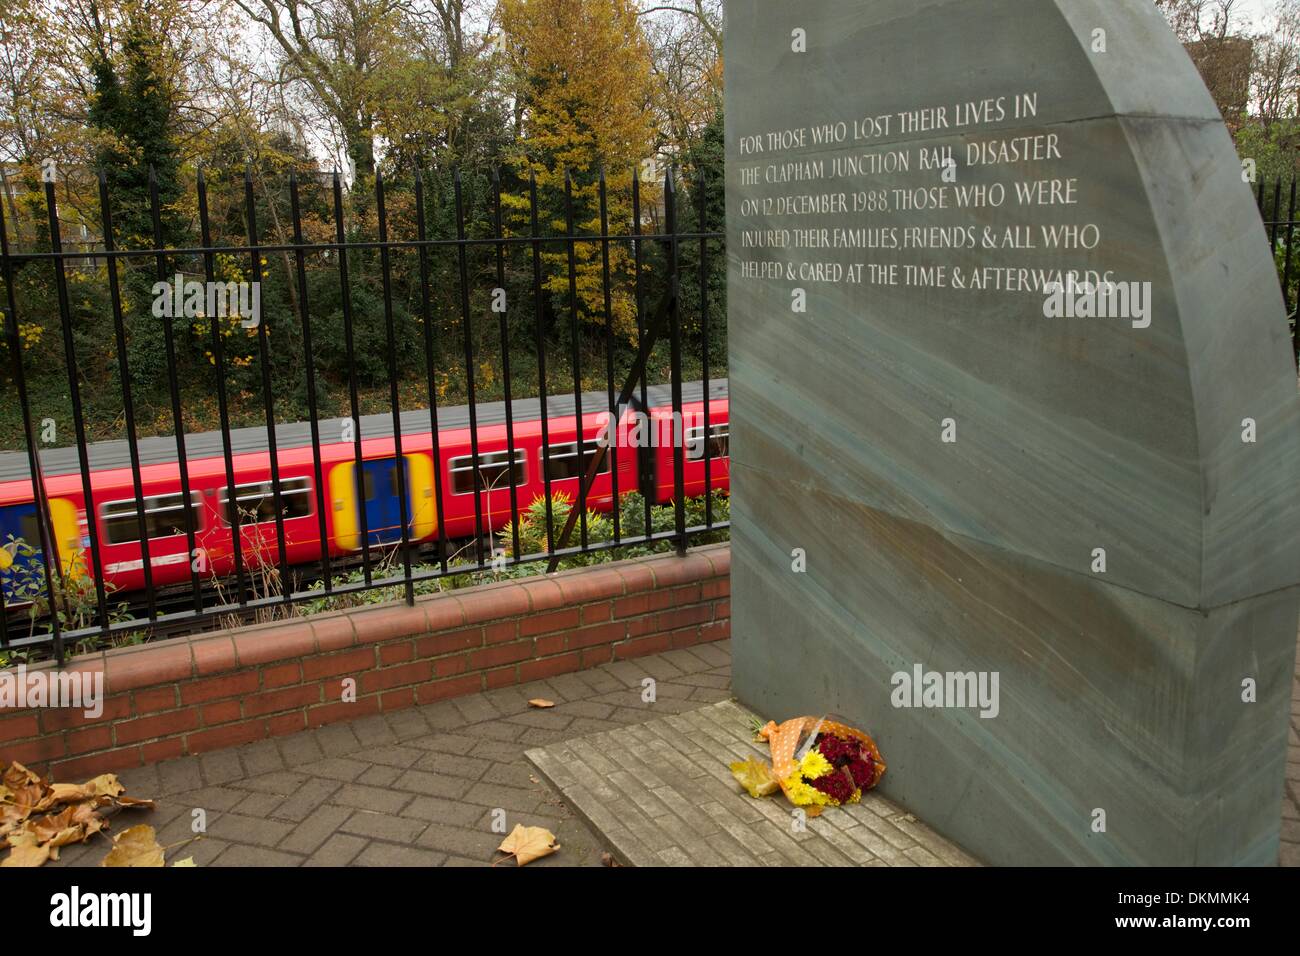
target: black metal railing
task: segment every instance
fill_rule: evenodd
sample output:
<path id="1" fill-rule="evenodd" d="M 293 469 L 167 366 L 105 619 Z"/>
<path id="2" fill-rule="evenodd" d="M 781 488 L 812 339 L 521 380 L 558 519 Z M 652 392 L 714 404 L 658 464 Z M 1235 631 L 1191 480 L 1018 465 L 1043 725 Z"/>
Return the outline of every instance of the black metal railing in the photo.
<path id="1" fill-rule="evenodd" d="M 667 545 L 683 553 L 691 540 L 729 527 L 715 517 L 710 493 L 719 463 L 713 460 L 709 375 L 726 357 L 710 354 L 710 280 L 723 265 L 721 223 L 707 222 L 708 192 L 722 183 L 679 184 L 673 170 L 645 216 L 646 187 L 633 171 L 623 221 L 610 230 L 609 187 L 603 170 L 596 182 L 599 230 L 582 231 L 575 221 L 574 180 L 566 173 L 562 197 L 551 197 L 562 213 L 563 231 L 543 232 L 536 176 L 512 180 L 524 200 L 512 207 L 521 229 L 508 228 L 501 174 L 492 171 L 477 210 L 470 210 L 459 170 L 451 179 L 449 214 L 455 235 L 432 236 L 425 172 L 401 196 L 413 199 L 413 235 L 394 239 L 386 180 L 377 174 L 364 218 L 375 238 L 347 229 L 343 183 L 334 173 L 311 241 L 306 237 L 303 189 L 294 174 L 287 179 L 288 230 L 263 239 L 258 218 L 272 200 L 257 201 L 253 176 L 245 172 L 236 241 L 214 244 L 209 182 L 200 171 L 195 182 L 198 245 L 166 244 L 159 180 L 150 169 L 148 211 L 152 242 L 118 243 L 110 184 L 101 172 L 97 184 L 101 241 L 96 248 L 64 250 L 54 183 L 44 183 L 45 238 L 14 249 L 0 201 L 0 266 L 10 378 L 3 399 L 18 406 L 37 535 L 30 565 L 43 579 L 49 612 L 33 630 L 31 603 L 22 607 L 0 587 L 0 650 L 46 649 L 60 661 L 82 641 L 197 628 L 315 600 L 398 586 L 409 604 L 419 582 L 545 560 L 552 571 L 562 559 L 625 547 Z M 220 282 L 218 259 L 246 259 L 248 276 L 259 290 L 270 277 L 263 257 L 279 254 L 285 261 L 279 280 L 295 308 L 260 314 L 251 361 L 255 361 L 274 525 L 273 559 L 248 555 L 239 503 L 234 413 L 253 391 L 231 392 L 232 362 L 218 313 L 193 335 L 207 340 L 220 447 L 198 455 L 186 419 L 174 317 L 156 320 L 166 371 L 166 414 L 175 451 L 176 483 L 189 575 L 166 599 L 155 585 L 159 567 L 151 553 L 149 501 L 160 493 L 145 488 L 138 386 L 128 345 L 141 337 L 139 300 L 128 304 L 123 274 L 150 270 L 162 284 L 187 267 L 209 285 Z M 68 268 L 102 263 L 112 318 L 112 339 L 93 356 L 117 377 L 144 589 L 124 612 L 106 583 L 105 546 L 91 482 L 94 446 L 87 425 L 84 366 L 91 347 L 79 338 Z M 666 347 L 673 425 L 672 530 L 655 531 L 647 493 L 641 534 L 628 534 L 621 520 L 618 457 L 636 450 L 605 442 L 588 458 L 582 421 L 584 399 L 616 420 L 630 407 L 647 408 L 651 359 Z M 78 476 L 83 505 L 72 561 L 53 515 L 47 465 L 55 450 L 43 447 L 19 325 L 28 317 L 18 289 L 24 275 L 53 285 L 58 324 L 77 461 L 62 472 Z M 317 355 L 326 342 L 319 327 L 322 262 L 337 263 L 337 309 L 341 317 L 359 544 L 357 556 L 330 555 L 323 437 Z M 306 564 L 310 579 L 288 553 L 279 418 L 271 341 L 301 339 L 301 384 L 305 389 L 319 555 Z M 458 317 L 474 508 L 473 541 L 455 555 L 447 533 L 439 413 L 439 357 L 452 351 L 441 329 Z M 412 542 L 413 504 L 403 452 L 403 413 L 394 301 L 421 325 L 423 409 L 431 433 L 436 542 Z M 484 334 L 499 340 L 512 547 L 507 560 L 494 549 L 494 519 L 483 512 L 484 468 L 476 371 Z M 703 380 L 704 521 L 689 525 L 684 481 L 682 289 L 690 282 L 699 285 L 693 315 Z M 568 339 L 578 474 L 577 498 L 560 528 L 553 511 L 547 357 Z M 382 300 L 384 362 L 391 427 L 363 435 L 356 314 L 358 283 L 376 277 Z M 530 554 L 520 544 L 521 515 L 529 508 L 516 485 L 517 402 L 532 390 L 540 408 L 541 468 L 545 489 L 545 548 Z M 229 525 L 230 572 L 221 590 L 202 578 L 192 462 L 201 456 L 219 460 L 227 500 L 215 502 Z M 401 540 L 376 543 L 367 519 L 363 439 L 391 435 Z M 474 307 L 470 258 L 487 256 L 491 263 L 481 272 L 501 290 L 513 283 L 531 297 L 535 336 L 524 342 L 511 321 L 522 307 L 499 310 L 494 324 Z M 612 293 L 628 276 L 611 270 L 611 250 L 625 249 L 636 316 L 635 338 L 616 335 Z M 609 455 L 613 535 L 589 541 L 586 505 Z M 588 312 L 586 341 L 603 339 L 604 388 L 594 403 L 582 377 L 584 328 L 579 311 Z M 580 248 L 596 249 L 603 316 L 580 300 Z M 447 270 L 459 316 L 438 315 L 433 259 L 454 258 Z M 532 348 L 537 366 L 536 388 L 512 380 L 511 360 Z M 279 593 L 258 593 L 254 565 L 279 578 Z M 414 257 L 409 282 L 395 289 L 394 258 Z M 685 190 L 695 218 L 689 230 L 678 226 Z M 59 613 L 81 587 L 83 616 Z M 418 567 L 419 547 L 434 551 L 430 566 Z M 556 290 L 557 252 L 567 287 Z M 689 275 L 683 265 L 683 248 L 694 252 Z M 346 568 L 360 571 L 361 580 L 343 580 Z"/>
<path id="2" fill-rule="evenodd" d="M 1296 269 L 1294 257 L 1294 242 L 1296 226 L 1296 178 L 1293 174 L 1288 185 L 1280 177 L 1270 185 L 1261 177 L 1256 184 L 1256 200 L 1278 270 L 1286 312 L 1291 329 L 1294 355 L 1300 356 L 1300 331 L 1296 330 L 1297 294 L 1296 281 L 1300 274 Z"/>

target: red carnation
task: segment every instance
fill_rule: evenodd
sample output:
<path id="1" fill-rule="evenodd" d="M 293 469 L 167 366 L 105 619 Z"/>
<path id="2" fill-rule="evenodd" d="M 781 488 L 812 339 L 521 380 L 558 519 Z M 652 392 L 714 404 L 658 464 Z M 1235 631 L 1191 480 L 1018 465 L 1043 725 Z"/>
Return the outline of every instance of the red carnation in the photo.
<path id="1" fill-rule="evenodd" d="M 854 787 L 843 773 L 838 771 L 830 773 L 811 781 L 811 785 L 817 790 L 825 794 L 837 803 L 842 803 L 853 797 Z"/>
<path id="2" fill-rule="evenodd" d="M 837 769 L 860 757 L 860 746 L 858 741 L 827 734 L 819 735 L 818 749 L 821 754 L 831 765 Z"/>
<path id="3" fill-rule="evenodd" d="M 863 790 L 869 789 L 874 782 L 876 774 L 874 763 L 870 758 L 860 758 L 849 762 L 848 768 L 856 787 Z"/>

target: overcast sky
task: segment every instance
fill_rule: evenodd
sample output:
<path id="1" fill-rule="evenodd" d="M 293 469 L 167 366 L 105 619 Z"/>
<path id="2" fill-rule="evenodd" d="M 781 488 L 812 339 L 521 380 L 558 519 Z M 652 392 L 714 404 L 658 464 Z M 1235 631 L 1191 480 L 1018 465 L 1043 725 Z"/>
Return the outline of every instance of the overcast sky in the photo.
<path id="1" fill-rule="evenodd" d="M 1248 24 L 1256 28 L 1262 28 L 1267 15 L 1272 12 L 1274 5 L 1273 0 L 1239 0 L 1234 9 L 1236 13 L 1236 6 L 1240 7 L 1242 25 Z"/>

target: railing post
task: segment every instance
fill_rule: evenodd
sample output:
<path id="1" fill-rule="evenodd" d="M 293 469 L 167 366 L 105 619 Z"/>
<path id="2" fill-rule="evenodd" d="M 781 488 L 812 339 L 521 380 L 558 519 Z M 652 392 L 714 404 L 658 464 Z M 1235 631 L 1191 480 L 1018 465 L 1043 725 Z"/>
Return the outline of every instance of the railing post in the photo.
<path id="1" fill-rule="evenodd" d="M 156 622 L 157 610 L 152 571 L 152 562 L 146 524 L 138 442 L 130 380 L 130 373 L 120 287 L 117 272 L 117 259 L 112 254 L 115 250 L 114 231 L 106 173 L 101 170 L 98 177 L 101 207 L 101 219 L 104 232 L 103 241 L 106 253 L 106 269 L 109 282 L 119 374 L 121 380 L 125 425 L 132 470 L 133 490 L 136 502 L 136 524 L 141 546 L 142 570 L 147 596 L 149 619 Z"/>
<path id="2" fill-rule="evenodd" d="M 229 406 L 226 385 L 225 349 L 219 315 L 211 315 L 211 342 L 221 435 L 224 470 L 228 495 L 235 495 L 236 482 L 230 433 Z M 201 168 L 197 175 L 197 193 L 201 243 L 204 248 L 203 258 L 206 282 L 214 282 L 216 277 L 205 176 Z M 238 604 L 242 607 L 247 605 L 247 591 L 241 527 L 237 520 L 230 523 L 232 554 L 234 564 Z M 237 508 L 232 499 L 230 506 Z"/>
<path id="3" fill-rule="evenodd" d="M 70 300 L 66 278 L 59 220 L 55 200 L 54 183 L 45 182 L 45 195 L 49 226 L 52 256 L 62 330 L 79 464 L 81 471 L 81 487 L 85 502 L 93 502 L 90 478 L 89 455 L 81 397 L 80 380 L 73 333 Z M 90 552 L 90 572 L 94 575 L 97 612 L 102 633 L 109 633 L 107 601 L 103 577 L 97 524 L 92 508 L 86 517 L 88 547 Z M 75 564 L 69 564 L 68 577 L 75 573 Z M 58 542 L 51 536 L 57 560 Z"/>
<path id="4" fill-rule="evenodd" d="M 475 513 L 475 551 L 479 569 L 485 566 L 483 547 L 484 521 L 482 506 L 483 481 L 481 476 L 476 407 L 472 318 L 468 285 L 467 248 L 461 173 L 458 167 L 454 172 L 454 195 L 457 237 L 457 247 L 460 297 L 466 378 L 472 469 L 471 474 Z M 513 470 L 515 462 L 509 461 L 507 467 Z"/>
<path id="5" fill-rule="evenodd" d="M 280 585 L 286 604 L 290 603 L 293 587 L 289 567 L 284 531 L 284 509 L 282 501 L 279 456 L 277 442 L 267 325 L 267 318 L 261 314 L 259 303 L 259 320 L 257 326 L 258 350 L 264 399 L 266 429 L 268 446 L 279 565 Z M 250 247 L 251 271 L 254 287 L 260 290 L 262 278 L 255 200 L 252 180 L 251 167 L 246 166 L 244 180 L 248 243 Z M 242 520 L 236 503 L 234 521 L 242 528 Z M 235 490 L 231 488 L 231 497 L 238 498 Z"/>
<path id="6" fill-rule="evenodd" d="M 57 662 L 61 667 L 65 657 L 62 630 L 55 604 L 62 592 L 62 571 L 53 530 L 48 500 L 31 415 L 31 410 L 22 360 L 22 348 L 17 318 L 17 306 L 14 282 L 13 258 L 10 252 L 3 203 L 0 203 L 0 270 L 3 274 L 7 292 L 7 306 L 5 318 L 5 332 L 11 361 L 14 386 L 18 395 L 37 519 L 45 586 L 50 610 L 52 637 Z M 6 621 L 3 646 L 9 646 Z"/>
<path id="7" fill-rule="evenodd" d="M 679 298 L 680 284 L 675 182 L 676 165 L 669 168 L 664 187 L 665 217 L 668 235 L 668 276 L 671 288 L 670 327 L 670 355 L 673 431 L 674 505 L 677 553 L 681 556 L 687 552 L 684 485 L 685 427 L 683 419 L 681 337 Z"/>
<path id="8" fill-rule="evenodd" d="M 394 471 L 396 475 L 405 600 L 408 605 L 414 605 L 414 585 L 412 577 L 410 538 L 410 516 L 412 503 L 406 478 L 406 463 L 403 451 L 399 393 L 397 377 L 395 330 L 391 291 L 391 269 L 383 174 L 376 170 L 375 182 L 379 237 L 384 316 L 385 320 L 387 360 L 394 446 Z"/>
<path id="9" fill-rule="evenodd" d="M 348 365 L 349 406 L 353 436 L 356 487 L 362 506 L 358 508 L 364 580 L 367 586 L 371 585 L 373 578 L 370 562 L 370 549 L 367 510 L 364 506 L 364 464 L 359 406 L 359 390 L 356 372 L 350 278 L 348 266 L 348 249 L 344 227 L 341 179 L 336 169 L 332 177 L 332 185 L 335 220 L 336 244 L 339 265 L 342 315 L 344 324 L 346 353 Z"/>
<path id="10" fill-rule="evenodd" d="M 511 512 L 512 552 L 515 562 L 519 561 L 521 545 L 520 539 L 517 479 L 515 465 L 515 440 L 507 313 L 509 307 L 508 302 L 499 313 L 498 323 L 501 346 L 505 418 Z M 501 184 L 499 170 L 494 166 L 492 173 L 494 204 L 494 234 L 497 241 L 495 249 L 497 287 L 505 294 L 505 252 L 503 240 L 503 216 L 501 198 Z M 492 551 L 495 558 L 495 544 Z"/>
<path id="11" fill-rule="evenodd" d="M 442 574 L 448 573 L 448 542 L 444 519 L 444 486 L 438 418 L 437 392 L 434 378 L 435 356 L 433 333 L 433 318 L 430 305 L 430 285 L 427 234 L 423 184 L 425 174 L 422 168 L 416 171 L 415 190 L 421 313 L 425 355 L 426 377 L 431 433 L 431 447 L 434 469 L 435 514 L 437 523 L 439 563 Z"/>

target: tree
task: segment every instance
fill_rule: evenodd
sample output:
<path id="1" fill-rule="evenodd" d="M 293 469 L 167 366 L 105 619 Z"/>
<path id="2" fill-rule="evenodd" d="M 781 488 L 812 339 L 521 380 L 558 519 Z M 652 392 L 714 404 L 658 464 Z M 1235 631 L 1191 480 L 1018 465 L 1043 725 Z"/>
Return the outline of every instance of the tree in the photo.
<path id="1" fill-rule="evenodd" d="M 380 81 L 391 71 L 404 69 L 401 40 L 407 5 L 404 0 L 233 0 L 256 23 L 265 28 L 285 57 L 279 65 L 279 79 L 304 91 L 310 104 L 338 128 L 354 178 L 353 190 L 363 206 L 372 191 L 377 158 L 377 122 L 383 107 L 384 87 Z"/>
<path id="2" fill-rule="evenodd" d="M 1295 120 L 1300 92 L 1300 0 L 1285 0 L 1280 5 L 1272 34 L 1257 40 L 1252 89 L 1257 104 L 1260 122 L 1267 129 L 1285 119 Z"/>
<path id="3" fill-rule="evenodd" d="M 1251 92 L 1254 43 L 1252 39 L 1237 32 L 1238 0 L 1156 0 L 1156 5 L 1163 12 L 1186 49 L 1229 128 L 1234 131 L 1245 121 Z"/>
<path id="4" fill-rule="evenodd" d="M 161 67 L 167 42 L 160 34 L 163 24 L 154 19 L 146 6 L 128 11 L 119 48 L 98 47 L 89 66 L 95 84 L 87 122 L 98 134 L 97 167 L 104 172 L 113 202 L 116 239 L 120 248 L 146 248 L 156 245 L 151 193 L 155 187 L 158 194 L 158 244 L 164 247 L 181 247 L 185 232 L 176 208 L 182 193 L 175 78 Z M 168 357 L 150 310 L 153 265 L 142 264 L 127 274 L 127 299 L 131 306 L 127 317 L 128 345 L 133 385 L 136 394 L 156 393 L 168 372 Z"/>
<path id="5" fill-rule="evenodd" d="M 725 230 L 725 156 L 724 115 L 720 105 L 711 120 L 690 143 L 682 154 L 681 229 L 685 232 L 720 232 Z M 709 241 L 706 245 L 702 299 L 700 242 L 687 240 L 680 245 L 681 286 L 683 329 L 688 334 L 703 333 L 702 316 L 707 307 L 709 319 L 708 339 L 703 342 L 708 348 L 712 370 L 726 368 L 726 250 L 720 243 Z"/>
<path id="6" fill-rule="evenodd" d="M 101 134 L 96 166 L 105 172 L 115 204 L 115 219 L 120 245 L 136 247 L 154 246 L 151 212 L 150 169 L 157 180 L 163 246 L 179 246 L 183 233 L 175 207 L 182 193 L 175 89 L 164 72 L 157 67 L 163 47 L 154 33 L 156 27 L 142 16 L 128 22 L 120 51 L 102 53 L 90 64 L 95 89 L 88 116 L 90 127 Z"/>
<path id="7" fill-rule="evenodd" d="M 643 9 L 642 14 L 646 16 L 652 16 L 659 13 L 669 13 L 681 16 L 693 22 L 696 31 L 705 38 L 712 50 L 712 60 L 721 60 L 723 45 L 723 6 L 720 0 L 684 0 L 678 4 L 654 4 Z"/>
<path id="8" fill-rule="evenodd" d="M 693 7 L 651 6 L 641 11 L 643 28 L 652 47 L 656 97 L 655 102 L 663 139 L 660 150 L 676 157 L 715 117 L 722 103 L 721 3 L 716 0 L 694 0 Z"/>
<path id="9" fill-rule="evenodd" d="M 438 166 L 485 165 L 505 147 L 508 110 L 495 81 L 502 59 L 493 52 L 491 15 L 468 0 L 427 0 L 427 8 L 417 8 L 404 22 L 400 32 L 401 56 L 391 69 L 376 78 L 378 108 L 376 126 L 383 139 L 390 167 L 396 169 Z M 471 23 L 483 26 L 482 31 L 469 28 Z"/>
<path id="10" fill-rule="evenodd" d="M 557 234 L 566 231 L 564 193 L 566 172 L 572 179 L 574 233 L 600 232 L 598 185 L 601 168 L 607 175 L 608 217 L 611 233 L 631 231 L 631 170 L 649 156 L 654 132 L 648 107 L 652 98 L 650 50 L 642 33 L 633 0 L 502 0 L 502 22 L 519 110 L 521 137 L 510 163 L 524 184 L 536 175 L 542 222 Z M 635 338 L 636 319 L 632 256 L 625 243 L 609 244 L 612 326 L 624 338 Z M 604 323 L 604 296 L 600 243 L 578 242 L 575 249 L 578 315 L 585 322 Z M 568 297 L 567 251 L 556 251 L 553 243 L 544 255 L 549 274 L 544 287 L 559 297 Z M 527 221 L 527 194 L 514 193 L 502 199 L 513 212 L 516 224 Z"/>
<path id="11" fill-rule="evenodd" d="M 1164 14 L 1180 40 L 1185 43 L 1201 40 L 1225 39 L 1233 31 L 1240 8 L 1237 0 L 1155 0 L 1155 4 Z"/>

